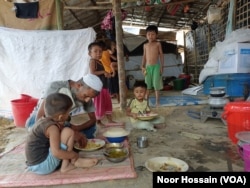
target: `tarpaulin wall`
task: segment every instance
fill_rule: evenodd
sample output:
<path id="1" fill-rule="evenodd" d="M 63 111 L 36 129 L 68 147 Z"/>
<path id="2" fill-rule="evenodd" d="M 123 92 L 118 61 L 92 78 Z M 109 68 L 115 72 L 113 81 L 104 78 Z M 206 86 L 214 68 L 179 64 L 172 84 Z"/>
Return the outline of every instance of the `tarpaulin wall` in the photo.
<path id="1" fill-rule="evenodd" d="M 2 0 L 0 2 L 0 26 L 5 27 L 18 29 L 31 30 L 54 30 L 58 28 L 57 25 L 58 25 L 57 20 L 57 14 L 55 6 L 56 6 L 55 0 L 39 0 L 39 7 L 38 14 L 37 18 L 24 19 L 22 18 L 17 18 L 14 9 L 14 3 Z"/>
<path id="2" fill-rule="evenodd" d="M 20 97 L 20 94 L 27 94 L 39 98 L 42 92 L 49 82 L 57 80 L 66 80 L 71 79 L 76 80 L 89 72 L 89 67 L 88 44 L 94 41 L 96 36 L 95 31 L 91 28 L 76 30 L 55 30 L 51 31 L 47 30 L 24 30 L 5 28 L 0 28 L 0 73 L 1 77 L 0 82 L 0 115 L 5 117 L 9 115 L 11 111 L 11 105 L 10 100 L 15 99 Z"/>

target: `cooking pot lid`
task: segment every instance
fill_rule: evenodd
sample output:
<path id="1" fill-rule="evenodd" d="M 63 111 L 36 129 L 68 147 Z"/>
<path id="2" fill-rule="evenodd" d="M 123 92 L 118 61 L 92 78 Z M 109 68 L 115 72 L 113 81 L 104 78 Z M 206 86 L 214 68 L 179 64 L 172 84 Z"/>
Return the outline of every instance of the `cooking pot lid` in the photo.
<path id="1" fill-rule="evenodd" d="M 216 97 L 210 96 L 207 98 L 212 99 L 228 99 L 229 97 L 229 95 L 225 95 L 221 97 Z"/>
<path id="2" fill-rule="evenodd" d="M 250 131 L 244 131 L 236 133 L 235 137 L 236 135 L 236 139 L 237 138 L 241 141 L 243 141 L 249 143 L 250 143 Z"/>
<path id="3" fill-rule="evenodd" d="M 215 91 L 220 90 L 225 90 L 225 87 L 211 87 L 210 90 L 211 91 L 217 90 Z"/>

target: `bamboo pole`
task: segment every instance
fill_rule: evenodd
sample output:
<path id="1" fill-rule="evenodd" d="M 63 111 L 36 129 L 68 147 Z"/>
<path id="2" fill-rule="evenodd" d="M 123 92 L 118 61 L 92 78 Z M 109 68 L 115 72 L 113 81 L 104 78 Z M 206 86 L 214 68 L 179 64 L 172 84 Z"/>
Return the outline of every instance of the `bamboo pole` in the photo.
<path id="1" fill-rule="evenodd" d="M 197 1 L 198 0 L 184 0 L 180 1 L 166 3 L 158 4 L 147 5 L 145 4 L 140 6 L 136 5 L 129 6 L 122 8 L 125 10 L 129 9 L 127 10 L 129 10 L 133 8 L 137 8 L 139 7 L 143 8 L 148 7 L 154 8 L 152 7 L 164 7 L 168 5 L 174 5 L 181 4 L 185 4 Z"/>
<path id="2" fill-rule="evenodd" d="M 83 10 L 99 10 L 112 9 L 113 7 L 111 5 L 107 6 L 101 5 L 103 6 L 88 6 L 84 7 L 76 6 L 65 6 L 64 9 L 68 9 Z"/>
<path id="3" fill-rule="evenodd" d="M 195 58 L 194 56 L 195 60 L 194 59 L 195 63 L 194 61 L 195 67 L 195 75 L 194 73 L 195 82 L 198 82 L 198 69 L 197 71 L 198 68 L 197 63 L 198 65 L 197 58 L 198 60 L 197 56 L 196 41 L 196 32 L 194 29 L 194 54 Z"/>
<path id="4" fill-rule="evenodd" d="M 208 27 L 207 40 L 208 40 L 207 43 L 208 47 L 207 45 L 208 49 L 208 55 L 209 53 L 210 52 L 212 47 L 211 44 L 211 34 L 210 30 L 211 28 L 209 24 L 208 23 Z"/>
<path id="5" fill-rule="evenodd" d="M 103 5 L 112 4 L 112 2 L 96 2 L 97 5 Z"/>
<path id="6" fill-rule="evenodd" d="M 118 66 L 118 72 L 119 82 L 120 106 L 121 110 L 125 111 L 126 107 L 126 95 L 127 91 L 126 89 L 125 66 L 124 61 L 123 42 L 122 37 L 123 33 L 122 26 L 122 19 L 121 4 L 121 0 L 113 0 L 113 14 L 115 17 L 115 22 L 116 40 L 117 48 Z"/>
<path id="7" fill-rule="evenodd" d="M 184 60 L 185 70 L 188 75 L 189 73 L 189 71 L 187 59 L 186 55 L 187 57 L 186 46 L 186 34 L 187 33 L 183 32 L 184 46 Z"/>
<path id="8" fill-rule="evenodd" d="M 106 4 L 106 5 L 104 4 L 100 4 L 100 2 L 96 4 L 98 4 L 103 5 L 101 6 L 89 6 L 85 7 L 75 6 L 65 6 L 64 9 L 76 9 L 81 10 L 79 9 L 86 10 L 99 10 L 106 9 L 110 9 L 114 8 L 110 5 Z M 198 0 L 184 0 L 182 1 L 172 2 L 160 4 L 156 5 L 158 4 L 152 5 L 145 5 L 139 6 L 135 5 L 122 8 L 125 9 L 129 9 L 139 7 L 144 7 L 148 6 L 153 7 L 159 7 L 168 5 L 172 5 L 181 4 L 186 3 L 184 4 L 188 3 L 193 2 Z M 125 1 L 119 1 L 120 5 L 121 3 L 122 2 L 129 2 L 129 0 Z M 113 0 L 114 2 L 116 0 Z M 113 6 L 114 4 L 114 3 L 113 1 Z M 133 1 L 135 0 L 131 0 Z M 120 6 L 121 8 L 121 5 Z"/>
<path id="9" fill-rule="evenodd" d="M 61 9 L 62 5 L 60 0 L 56 0 L 55 2 L 56 4 L 56 9 L 57 23 L 57 29 L 59 30 L 63 30 L 63 26 L 62 13 L 62 7 Z"/>
<path id="10" fill-rule="evenodd" d="M 235 0 L 232 2 L 234 5 L 233 9 L 234 8 L 233 13 L 233 17 L 232 20 L 233 18 L 232 23 L 232 30 L 234 31 L 236 27 L 236 9 L 237 5 L 236 7 L 237 3 L 237 0 Z M 249 14 L 248 13 L 248 15 L 249 15 Z"/>

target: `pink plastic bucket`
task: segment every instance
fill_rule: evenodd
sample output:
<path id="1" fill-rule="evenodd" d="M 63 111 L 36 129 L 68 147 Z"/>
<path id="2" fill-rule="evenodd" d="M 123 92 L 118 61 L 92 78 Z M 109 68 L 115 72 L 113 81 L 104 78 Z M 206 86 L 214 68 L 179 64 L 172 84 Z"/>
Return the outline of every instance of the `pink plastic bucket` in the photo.
<path id="1" fill-rule="evenodd" d="M 250 172 L 250 144 L 245 144 L 241 147 L 243 148 L 242 151 L 242 157 L 244 161 L 244 171 L 246 172 Z"/>

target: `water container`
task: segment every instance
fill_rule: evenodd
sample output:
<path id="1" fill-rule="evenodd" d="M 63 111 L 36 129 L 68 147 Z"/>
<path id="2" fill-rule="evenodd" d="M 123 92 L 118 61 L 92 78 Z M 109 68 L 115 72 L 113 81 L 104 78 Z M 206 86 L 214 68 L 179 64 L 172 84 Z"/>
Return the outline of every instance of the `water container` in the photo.
<path id="1" fill-rule="evenodd" d="M 178 78 L 173 81 L 174 89 L 177 90 L 181 90 L 185 89 L 185 79 L 183 78 Z"/>
<path id="2" fill-rule="evenodd" d="M 179 78 L 184 78 L 185 80 L 185 87 L 184 85 L 185 88 L 184 89 L 188 88 L 190 84 L 191 76 L 187 74 L 181 74 L 180 73 Z"/>
<path id="3" fill-rule="evenodd" d="M 250 102 L 247 102 L 244 101 L 240 102 L 231 102 L 227 103 L 224 107 L 224 111 L 221 116 L 227 123 L 228 131 L 228 135 L 232 142 L 236 144 L 238 140 L 236 136 L 236 133 L 243 131 L 250 131 Z"/>
<path id="4" fill-rule="evenodd" d="M 18 127 L 25 127 L 25 124 L 27 119 L 30 115 L 36 105 L 37 105 L 38 99 L 32 97 L 24 94 L 22 94 L 20 99 L 17 99 L 11 100 L 12 113 L 13 113 L 14 120 L 14 124 Z"/>

